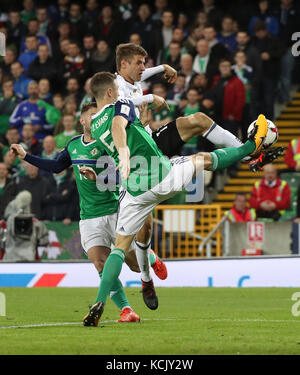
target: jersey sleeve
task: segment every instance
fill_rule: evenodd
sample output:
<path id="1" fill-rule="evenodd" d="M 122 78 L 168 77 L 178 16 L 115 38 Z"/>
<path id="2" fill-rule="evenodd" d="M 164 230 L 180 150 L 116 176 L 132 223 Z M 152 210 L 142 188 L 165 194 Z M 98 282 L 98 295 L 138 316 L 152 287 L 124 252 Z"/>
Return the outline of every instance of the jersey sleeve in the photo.
<path id="1" fill-rule="evenodd" d="M 41 169 L 54 173 L 58 173 L 62 171 L 72 165 L 72 162 L 66 147 L 66 148 L 59 153 L 56 158 L 57 159 L 44 159 L 40 157 L 33 155 L 27 153 L 24 159 L 24 160 L 33 165 Z"/>
<path id="2" fill-rule="evenodd" d="M 114 116 L 121 116 L 125 118 L 129 122 L 134 122 L 136 118 L 135 108 L 133 103 L 132 102 L 132 101 L 125 99 L 121 99 L 117 101 L 115 105 L 115 112 Z"/>

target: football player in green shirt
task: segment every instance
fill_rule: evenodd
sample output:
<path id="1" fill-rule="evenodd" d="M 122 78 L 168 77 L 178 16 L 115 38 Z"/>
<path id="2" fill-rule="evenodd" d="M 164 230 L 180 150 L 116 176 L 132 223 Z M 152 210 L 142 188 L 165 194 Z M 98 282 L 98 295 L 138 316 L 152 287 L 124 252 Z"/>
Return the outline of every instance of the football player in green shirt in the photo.
<path id="1" fill-rule="evenodd" d="M 268 130 L 268 125 L 264 114 L 258 117 L 255 128 L 247 142 L 238 148 L 223 148 L 210 153 L 202 152 L 191 156 L 175 158 L 171 161 L 163 155 L 152 138 L 137 119 L 133 103 L 125 99 L 118 100 L 118 86 L 116 82 L 116 76 L 107 72 L 102 72 L 94 75 L 91 82 L 91 90 L 97 102 L 97 112 L 92 118 L 91 134 L 96 141 L 99 148 L 107 153 L 120 171 L 122 179 L 122 187 L 120 191 L 119 210 L 115 248 L 108 257 L 103 270 L 103 276 L 99 294 L 99 302 L 92 306 L 86 320 L 99 320 L 103 312 L 107 297 L 110 293 L 111 287 L 120 274 L 125 257 L 136 234 L 142 227 L 147 217 L 157 204 L 173 196 L 184 188 L 198 172 L 204 169 L 209 170 L 220 170 L 225 168 L 249 155 L 257 153 L 261 150 Z M 189 122 L 196 125 L 202 117 L 200 112 L 189 116 L 177 118 L 176 122 Z M 144 117 L 144 108 L 140 109 Z"/>

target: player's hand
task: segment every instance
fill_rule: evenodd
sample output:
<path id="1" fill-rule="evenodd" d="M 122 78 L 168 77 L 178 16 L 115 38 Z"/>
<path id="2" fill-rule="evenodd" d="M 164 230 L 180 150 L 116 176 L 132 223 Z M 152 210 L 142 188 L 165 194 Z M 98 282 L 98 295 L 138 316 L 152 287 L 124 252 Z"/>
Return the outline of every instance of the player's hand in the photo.
<path id="1" fill-rule="evenodd" d="M 140 120 L 143 126 L 145 126 L 149 124 L 152 119 L 151 112 L 152 111 L 148 109 L 148 103 L 142 103 L 142 105 L 138 107 L 140 114 Z"/>
<path id="2" fill-rule="evenodd" d="M 16 157 L 17 155 L 20 159 L 24 159 L 26 155 L 26 151 L 24 149 L 22 145 L 18 144 L 13 144 L 10 146 L 10 150 Z"/>
<path id="3" fill-rule="evenodd" d="M 129 148 L 127 147 L 121 148 L 119 148 L 119 157 L 120 161 L 118 167 L 117 166 L 116 170 L 120 169 L 121 176 L 124 180 L 128 180 L 130 172 L 130 155 Z"/>
<path id="4" fill-rule="evenodd" d="M 177 78 L 177 71 L 173 68 L 170 66 L 166 64 L 163 64 L 163 65 L 165 72 L 164 77 L 167 79 L 168 83 L 172 83 L 171 84 L 175 83 L 175 82 Z"/>
<path id="5" fill-rule="evenodd" d="M 90 167 L 88 167 L 84 166 L 84 167 L 79 168 L 79 173 L 83 175 L 88 179 L 94 181 L 96 181 L 97 176 L 94 170 Z"/>
<path id="6" fill-rule="evenodd" d="M 152 103 L 155 108 L 156 111 L 160 111 L 163 107 L 165 107 L 170 111 L 169 105 L 168 104 L 165 100 L 165 99 L 157 95 L 153 94 L 153 103 Z"/>

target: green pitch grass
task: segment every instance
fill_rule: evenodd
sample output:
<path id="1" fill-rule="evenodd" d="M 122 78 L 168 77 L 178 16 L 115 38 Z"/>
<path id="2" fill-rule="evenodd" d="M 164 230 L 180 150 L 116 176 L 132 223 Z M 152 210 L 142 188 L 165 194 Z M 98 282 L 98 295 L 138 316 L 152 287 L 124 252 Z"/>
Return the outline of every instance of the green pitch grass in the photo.
<path id="1" fill-rule="evenodd" d="M 158 288 L 159 304 L 158 310 L 152 311 L 145 306 L 138 288 L 127 288 L 128 297 L 136 311 L 142 319 L 142 323 L 119 324 L 112 321 L 118 319 L 118 312 L 110 299 L 98 327 L 85 327 L 80 324 L 82 317 L 88 312 L 88 305 L 94 301 L 96 288 L 2 288 L 0 291 L 6 294 L 7 315 L 0 318 L 0 354 L 27 354 L 52 355 L 67 354 L 71 355 L 88 354 L 128 355 L 133 354 L 232 354 L 236 355 L 253 354 L 300 354 L 300 317 L 294 317 L 290 311 L 295 302 L 291 300 L 292 295 L 299 290 L 286 288 Z M 45 324 L 62 324 L 73 323 L 68 325 L 45 326 Z M 35 327 L 22 327 L 28 325 L 43 325 Z M 20 327 L 3 329 L 2 327 Z"/>

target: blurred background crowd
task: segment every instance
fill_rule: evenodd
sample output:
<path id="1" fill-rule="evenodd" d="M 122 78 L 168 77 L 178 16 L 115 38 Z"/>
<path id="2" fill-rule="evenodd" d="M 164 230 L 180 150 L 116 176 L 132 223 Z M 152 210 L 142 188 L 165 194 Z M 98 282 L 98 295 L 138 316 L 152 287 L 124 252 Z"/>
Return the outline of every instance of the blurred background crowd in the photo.
<path id="1" fill-rule="evenodd" d="M 78 119 L 82 105 L 93 100 L 89 87 L 90 77 L 95 73 L 101 71 L 115 72 L 115 48 L 119 43 L 130 42 L 144 46 L 148 53 L 146 68 L 166 63 L 178 71 L 178 77 L 174 85 L 168 84 L 160 74 L 143 83 L 144 92 L 157 94 L 167 99 L 171 109 L 152 113 L 152 121 L 163 125 L 178 116 L 202 111 L 210 116 L 219 124 L 245 141 L 249 124 L 262 112 L 271 120 L 275 119 L 275 104 L 289 104 L 292 84 L 298 84 L 300 75 L 299 62 L 291 53 L 292 35 L 299 30 L 300 11 L 298 2 L 291 0 L 273 1 L 269 0 L 249 1 L 186 0 L 181 3 L 166 0 L 138 1 L 125 0 L 115 1 L 71 1 L 67 0 L 47 1 L 26 0 L 22 1 L 2 0 L 0 10 L 0 31 L 6 35 L 6 53 L 0 60 L 0 217 L 3 217 L 6 207 L 20 191 L 26 190 L 32 193 L 32 211 L 38 219 L 60 221 L 67 225 L 72 221 L 79 220 L 78 194 L 71 169 L 55 175 L 44 172 L 14 157 L 8 150 L 11 143 L 21 143 L 28 152 L 49 159 L 55 158 L 71 138 L 83 132 Z M 183 147 L 182 154 L 188 154 L 203 150 L 210 151 L 213 146 L 198 136 Z M 276 171 L 268 171 L 275 176 L 272 181 L 276 180 Z M 254 196 L 253 207 L 257 209 Z M 235 167 L 229 172 L 234 175 Z M 214 177 L 210 183 L 214 187 Z"/>

